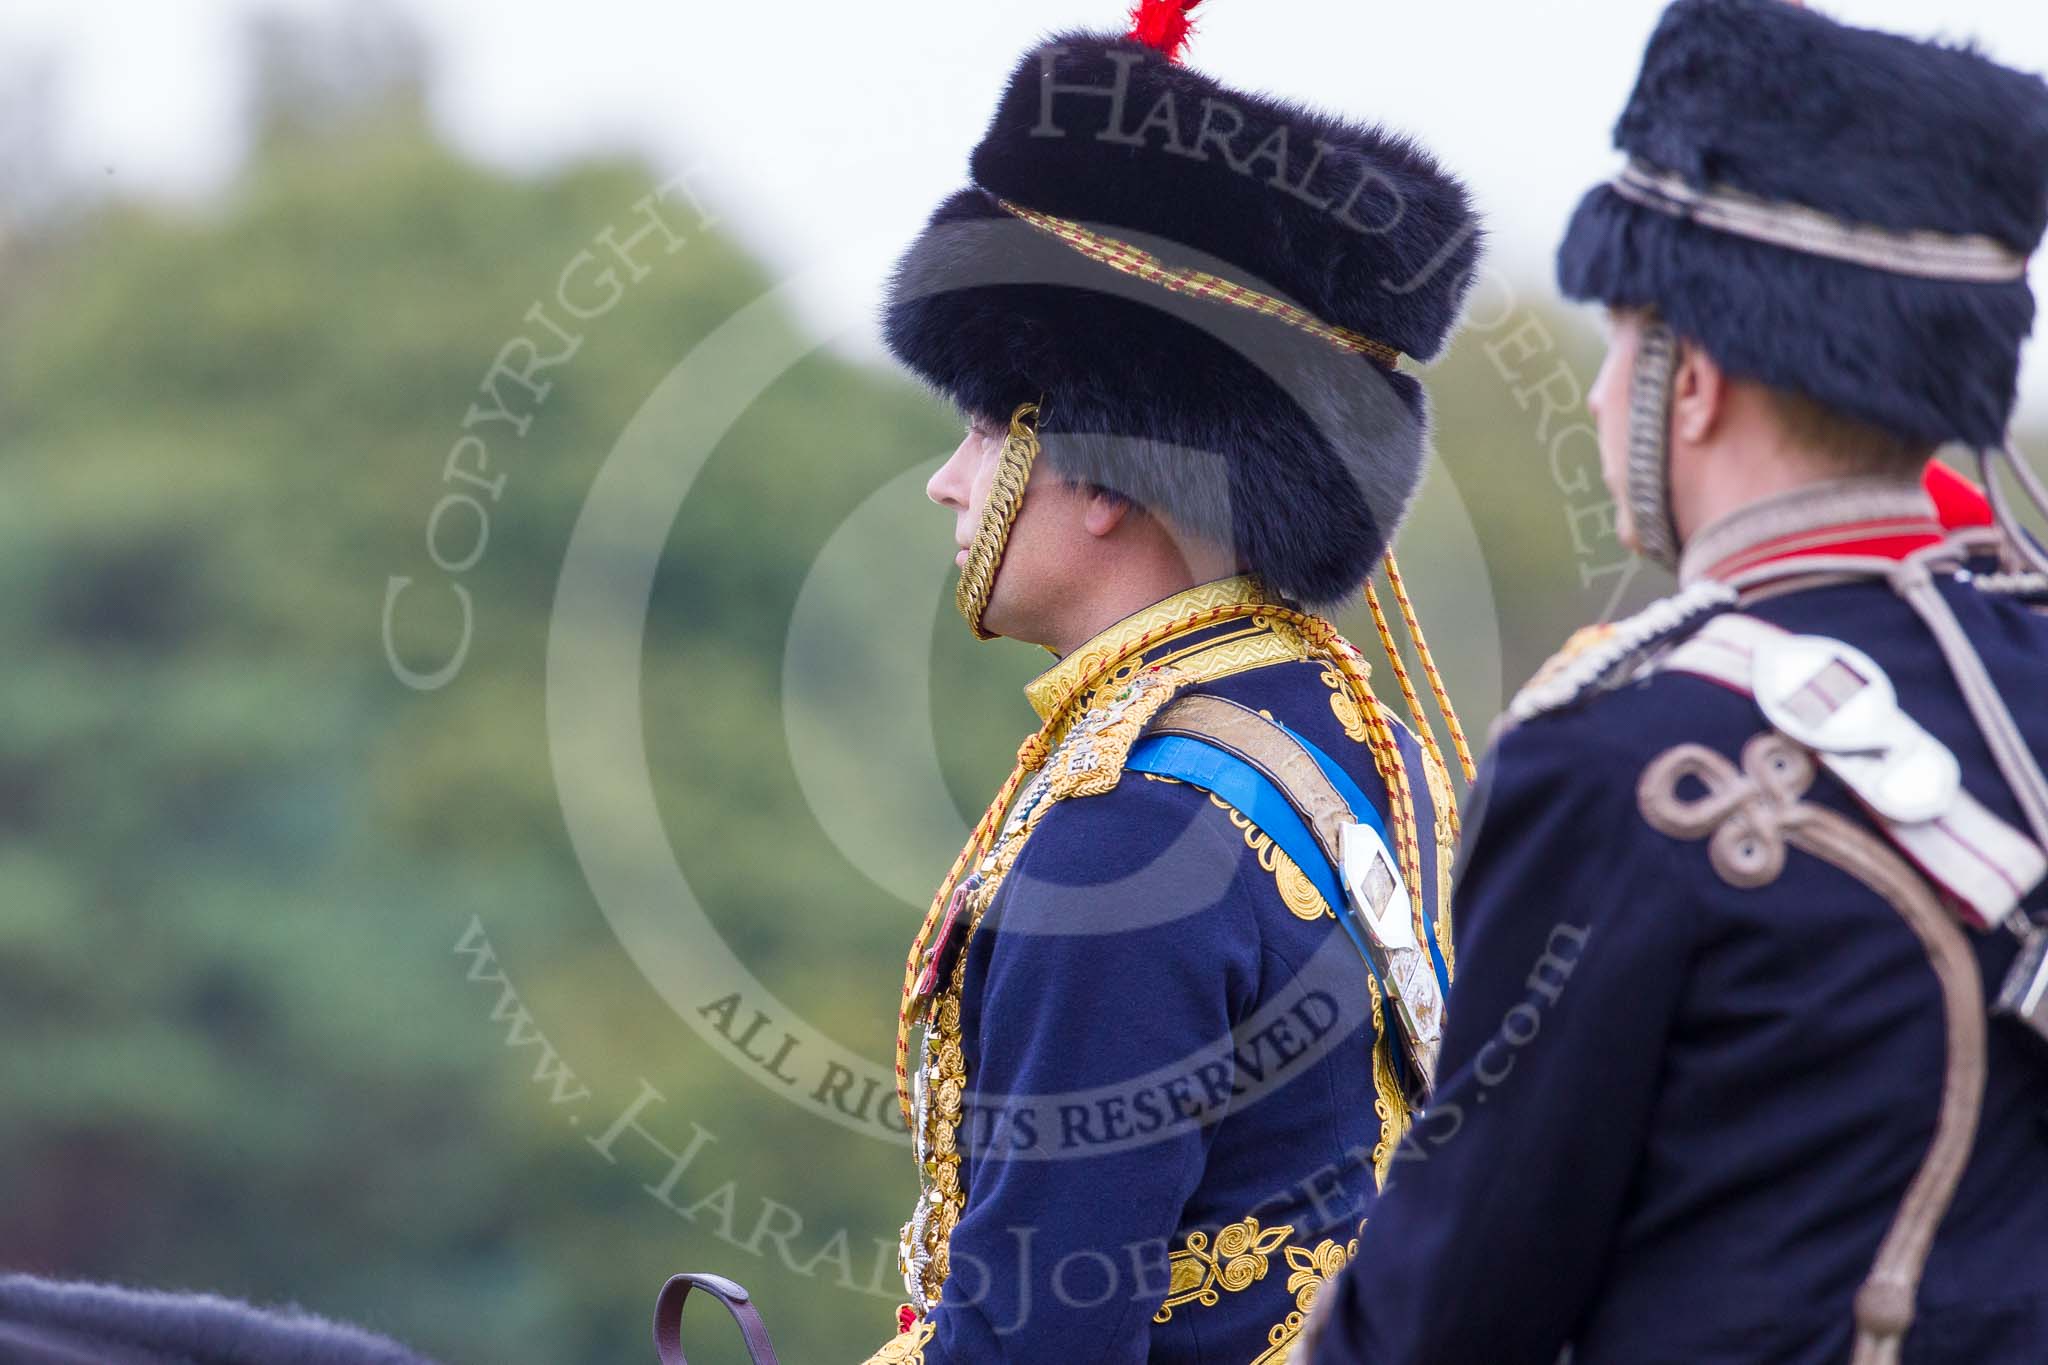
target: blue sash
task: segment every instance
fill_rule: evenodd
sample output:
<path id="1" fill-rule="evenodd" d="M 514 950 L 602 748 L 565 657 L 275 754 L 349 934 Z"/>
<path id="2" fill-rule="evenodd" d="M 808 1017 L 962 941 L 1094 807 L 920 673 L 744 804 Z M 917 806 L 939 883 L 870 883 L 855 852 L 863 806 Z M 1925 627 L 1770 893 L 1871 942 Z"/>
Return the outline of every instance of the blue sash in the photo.
<path id="1" fill-rule="evenodd" d="M 1245 816 L 1302 870 L 1372 967 L 1356 916 L 1352 914 L 1336 869 L 1287 796 L 1263 772 L 1229 752 L 1199 740 L 1179 735 L 1155 735 L 1141 739 L 1130 751 L 1125 768 L 1180 780 L 1214 794 Z M 1317 746 L 1283 725 L 1282 729 L 1308 752 L 1350 807 L 1354 819 L 1374 829 L 1390 851 L 1396 848 L 1378 811 L 1347 772 Z M 1431 962 L 1441 990 L 1448 997 L 1450 976 L 1437 940 L 1436 917 L 1424 906 L 1423 923 Z"/>

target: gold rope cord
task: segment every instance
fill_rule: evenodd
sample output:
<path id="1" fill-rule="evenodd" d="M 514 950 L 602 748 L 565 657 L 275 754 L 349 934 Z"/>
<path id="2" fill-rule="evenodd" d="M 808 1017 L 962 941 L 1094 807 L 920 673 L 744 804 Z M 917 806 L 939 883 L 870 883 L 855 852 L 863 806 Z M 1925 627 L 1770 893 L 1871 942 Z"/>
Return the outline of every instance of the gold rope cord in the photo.
<path id="1" fill-rule="evenodd" d="M 1423 633 L 1419 620 L 1406 589 L 1393 553 L 1390 548 L 1383 557 L 1389 583 L 1433 692 L 1439 711 L 1449 732 L 1464 775 L 1468 783 L 1476 780 L 1476 768 L 1467 739 Z"/>
<path id="2" fill-rule="evenodd" d="M 1459 840 L 1460 824 L 1457 798 L 1449 775 L 1442 764 L 1424 761 L 1426 783 L 1436 816 L 1433 832 L 1436 849 L 1436 940 L 1447 973 L 1455 982 L 1456 966 L 1452 927 L 1453 871 Z"/>
<path id="3" fill-rule="evenodd" d="M 1390 796 L 1399 863 L 1416 912 L 1419 916 L 1423 903 L 1420 856 L 1412 792 L 1392 727 L 1391 716 L 1371 690 L 1365 664 L 1355 647 L 1328 620 L 1290 609 L 1268 607 L 1268 611 L 1294 625 L 1308 645 L 1334 664 L 1349 686 L 1367 732 L 1367 745 Z"/>
<path id="4" fill-rule="evenodd" d="M 1191 268 L 1172 266 L 1138 247 L 1095 232 L 1075 222 L 999 199 L 999 205 L 1012 215 L 1061 241 L 1091 260 L 1174 292 L 1213 300 L 1267 315 L 1340 348 L 1393 368 L 1402 354 L 1396 348 L 1320 319 L 1293 304 L 1234 283 L 1216 275 Z"/>
<path id="5" fill-rule="evenodd" d="M 1475 780 L 1475 768 L 1467 741 L 1439 672 L 1430 653 L 1417 616 L 1398 573 L 1398 569 L 1390 550 L 1385 557 L 1390 586 L 1401 610 L 1403 620 L 1429 682 L 1439 715 L 1443 718 L 1467 782 Z M 1363 588 L 1365 600 L 1405 701 L 1418 740 L 1438 768 L 1448 770 L 1431 724 L 1424 714 L 1386 613 L 1370 580 Z M 1456 812 L 1452 812 L 1453 832 L 1458 828 Z"/>
<path id="6" fill-rule="evenodd" d="M 969 553 L 956 587 L 956 606 L 978 640 L 995 639 L 981 624 L 1012 528 L 1021 509 L 1025 491 L 1039 448 L 1033 423 L 1038 410 L 1036 404 L 1024 403 L 1013 412 L 1004 448 Z"/>
<path id="7" fill-rule="evenodd" d="M 1414 728 L 1414 734 L 1427 755 L 1439 766 L 1444 766 L 1444 760 L 1432 727 L 1427 720 L 1386 614 L 1373 584 L 1369 580 L 1364 584 L 1363 593 L 1381 643 L 1388 658 Z"/>

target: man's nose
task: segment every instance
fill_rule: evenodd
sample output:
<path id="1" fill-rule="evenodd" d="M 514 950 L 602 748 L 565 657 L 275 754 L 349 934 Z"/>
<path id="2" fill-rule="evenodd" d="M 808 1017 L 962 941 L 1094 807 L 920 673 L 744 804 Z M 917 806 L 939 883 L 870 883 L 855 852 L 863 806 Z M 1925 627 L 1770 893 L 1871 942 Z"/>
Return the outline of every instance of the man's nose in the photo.
<path id="1" fill-rule="evenodd" d="M 1609 385 L 1616 380 L 1616 359 L 1611 349 L 1586 394 L 1586 408 L 1596 422 L 1600 419 L 1607 397 Z"/>
<path id="2" fill-rule="evenodd" d="M 934 474 L 926 485 L 926 496 L 936 504 L 959 511 L 966 510 L 967 500 L 961 478 L 964 465 L 962 453 L 968 443 L 964 441 Z"/>

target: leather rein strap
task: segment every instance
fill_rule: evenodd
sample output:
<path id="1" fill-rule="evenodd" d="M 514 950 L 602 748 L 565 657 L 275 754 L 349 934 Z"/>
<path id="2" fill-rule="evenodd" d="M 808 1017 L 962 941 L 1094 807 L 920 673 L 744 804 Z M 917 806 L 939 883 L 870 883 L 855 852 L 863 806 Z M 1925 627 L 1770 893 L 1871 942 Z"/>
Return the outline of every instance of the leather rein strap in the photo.
<path id="1" fill-rule="evenodd" d="M 701 1288 L 719 1302 L 737 1322 L 753 1365 L 780 1365 L 764 1323 L 747 1290 L 735 1282 L 714 1274 L 678 1274 L 669 1279 L 658 1296 L 653 1325 L 654 1341 L 660 1365 L 689 1365 L 680 1342 L 684 1304 L 692 1288 Z"/>

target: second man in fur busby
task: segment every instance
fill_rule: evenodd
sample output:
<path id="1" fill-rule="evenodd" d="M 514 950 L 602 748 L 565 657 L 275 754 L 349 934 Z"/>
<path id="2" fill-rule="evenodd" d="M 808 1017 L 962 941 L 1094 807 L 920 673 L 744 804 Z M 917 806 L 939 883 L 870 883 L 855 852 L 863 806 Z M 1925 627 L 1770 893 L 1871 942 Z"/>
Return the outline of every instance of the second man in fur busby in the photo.
<path id="1" fill-rule="evenodd" d="M 1351 1266 L 1318 1306 L 1306 1356 L 1316 1365 L 1395 1362 L 1952 1364 L 2039 1361 L 2048 1338 L 2048 933 L 2047 782 L 2047 560 L 1995 493 L 1996 525 L 1951 535 L 1956 480 L 1929 463 L 1946 442 L 1977 451 L 1988 474 L 2039 486 L 2005 448 L 2022 343 L 2035 315 L 2025 270 L 2048 222 L 2048 85 L 1975 52 L 1850 27 L 1778 0 L 1678 0 L 1662 16 L 1615 134 L 1625 164 L 1582 202 L 1557 258 L 1564 292 L 1607 309 L 1611 350 L 1591 400 L 1625 539 L 1679 573 L 1679 591 L 1632 620 L 1581 635 L 1517 697 L 1484 768 L 1457 884 L 1459 970 L 1432 1105 L 1393 1170 Z"/>

